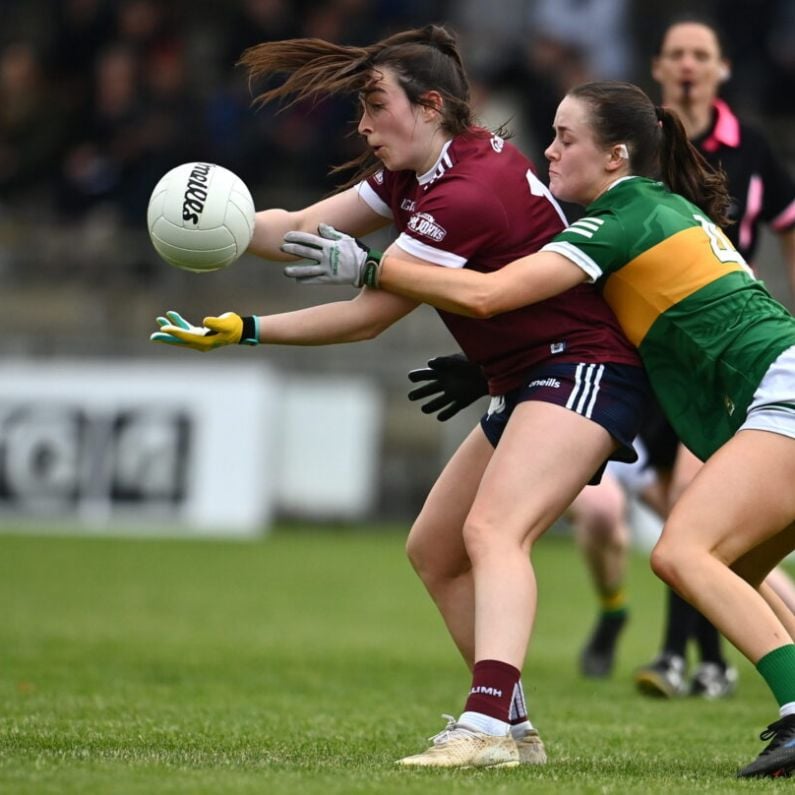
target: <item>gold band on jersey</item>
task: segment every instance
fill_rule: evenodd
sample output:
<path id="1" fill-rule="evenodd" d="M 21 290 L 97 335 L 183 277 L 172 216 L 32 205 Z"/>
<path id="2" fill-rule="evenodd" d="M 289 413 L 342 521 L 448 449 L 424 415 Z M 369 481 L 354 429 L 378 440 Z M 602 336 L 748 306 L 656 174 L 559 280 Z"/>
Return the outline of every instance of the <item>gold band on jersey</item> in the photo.
<path id="1" fill-rule="evenodd" d="M 721 262 L 714 254 L 708 237 L 699 225 L 677 233 L 648 249 L 607 278 L 603 294 L 616 315 L 628 339 L 636 346 L 640 344 L 659 316 L 700 289 L 733 271 L 744 270 L 743 266 L 734 262 Z"/>

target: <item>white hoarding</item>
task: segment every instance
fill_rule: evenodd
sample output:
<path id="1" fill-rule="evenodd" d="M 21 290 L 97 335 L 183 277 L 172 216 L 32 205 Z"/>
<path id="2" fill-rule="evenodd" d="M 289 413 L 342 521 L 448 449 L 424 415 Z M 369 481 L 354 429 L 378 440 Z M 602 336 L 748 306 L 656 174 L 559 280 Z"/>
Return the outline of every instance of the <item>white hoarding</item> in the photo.
<path id="1" fill-rule="evenodd" d="M 279 509 L 299 518 L 360 518 L 372 509 L 376 486 L 381 404 L 370 382 L 353 379 L 284 378 L 259 361 L 256 365 L 203 361 L 199 363 L 151 361 L 97 361 L 53 360 L 10 362 L 0 365 L 0 527 L 29 525 L 38 529 L 78 528 L 96 532 L 143 532 L 248 536 L 266 531 Z"/>
<path id="2" fill-rule="evenodd" d="M 366 515 L 374 509 L 380 471 L 379 462 L 382 420 L 380 395 L 370 382 L 357 378 L 334 379 L 326 377 L 290 377 L 284 381 L 284 399 L 279 408 L 279 425 L 282 435 L 278 468 L 275 472 L 277 509 L 292 516 L 316 519 L 352 520 Z"/>

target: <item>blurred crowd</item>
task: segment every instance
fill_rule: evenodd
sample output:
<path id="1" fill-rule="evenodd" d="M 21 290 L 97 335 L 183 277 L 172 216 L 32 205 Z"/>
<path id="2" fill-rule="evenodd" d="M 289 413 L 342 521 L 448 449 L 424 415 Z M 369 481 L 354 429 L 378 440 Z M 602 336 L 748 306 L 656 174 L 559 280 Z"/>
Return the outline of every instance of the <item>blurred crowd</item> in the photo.
<path id="1" fill-rule="evenodd" d="M 311 120 L 303 107 L 279 116 L 271 107 L 254 113 L 245 76 L 234 66 L 242 50 L 260 41 L 310 35 L 355 43 L 380 34 L 384 28 L 410 23 L 412 3 L 378 3 L 349 0 L 327 3 L 286 0 L 243 0 L 227 3 L 165 2 L 158 0 L 20 0 L 9 14 L 18 24 L 4 28 L 0 64 L 0 188 L 4 203 L 20 203 L 76 219 L 98 205 L 112 202 L 126 221 L 137 224 L 156 179 L 171 166 L 192 159 L 211 159 L 242 173 L 251 184 L 289 179 L 304 185 L 322 181 L 330 160 L 346 155 L 346 139 L 337 134 L 350 116 L 350 109 L 331 102 L 313 110 Z"/>
<path id="2" fill-rule="evenodd" d="M 157 179 L 175 164 L 199 158 L 224 164 L 241 175 L 261 202 L 291 206 L 291 197 L 326 194 L 336 183 L 327 173 L 330 165 L 346 161 L 358 151 L 350 99 L 332 100 L 279 113 L 277 107 L 252 108 L 250 88 L 236 61 L 245 48 L 262 41 L 307 36 L 354 44 L 371 42 L 399 29 L 433 21 L 446 23 L 460 34 L 471 74 L 480 96 L 510 96 L 509 114 L 538 161 L 558 99 L 570 85 L 592 77 L 631 79 L 649 89 L 648 65 L 658 31 L 673 14 L 690 11 L 710 14 L 723 24 L 736 75 L 724 93 L 743 113 L 788 122 L 795 117 L 795 4 L 790 0 L 733 0 L 681 3 L 672 0 L 657 10 L 638 0 L 320 0 L 72 0 L 2 0 L 3 24 L 0 34 L 0 218 L 3 273 L 14 272 L 11 224 L 50 223 L 60 227 L 102 223 L 143 231 L 146 202 Z"/>

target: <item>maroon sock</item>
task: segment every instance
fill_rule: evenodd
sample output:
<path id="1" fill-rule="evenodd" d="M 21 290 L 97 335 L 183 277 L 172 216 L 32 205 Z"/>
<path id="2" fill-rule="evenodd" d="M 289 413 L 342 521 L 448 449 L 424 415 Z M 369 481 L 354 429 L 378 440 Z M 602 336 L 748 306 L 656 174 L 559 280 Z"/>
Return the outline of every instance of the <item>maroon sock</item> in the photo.
<path id="1" fill-rule="evenodd" d="M 475 663 L 473 670 L 473 677 L 471 690 L 465 706 L 465 711 L 478 712 L 508 723 L 510 708 L 514 693 L 514 688 L 520 677 L 520 671 L 509 664 L 496 660 L 483 660 Z"/>

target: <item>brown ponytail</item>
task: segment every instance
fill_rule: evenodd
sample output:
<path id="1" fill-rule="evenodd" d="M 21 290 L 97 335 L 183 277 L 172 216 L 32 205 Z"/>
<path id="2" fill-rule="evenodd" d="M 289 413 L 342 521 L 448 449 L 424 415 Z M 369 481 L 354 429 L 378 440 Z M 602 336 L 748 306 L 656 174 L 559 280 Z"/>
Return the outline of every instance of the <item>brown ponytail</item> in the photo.
<path id="1" fill-rule="evenodd" d="M 710 166 L 701 154 L 689 141 L 681 121 L 676 113 L 659 106 L 656 110 L 662 131 L 660 153 L 661 178 L 671 190 L 684 196 L 706 212 L 718 226 L 725 227 L 733 223 L 728 216 L 731 201 L 725 173 Z"/>

